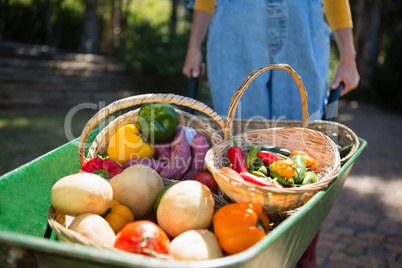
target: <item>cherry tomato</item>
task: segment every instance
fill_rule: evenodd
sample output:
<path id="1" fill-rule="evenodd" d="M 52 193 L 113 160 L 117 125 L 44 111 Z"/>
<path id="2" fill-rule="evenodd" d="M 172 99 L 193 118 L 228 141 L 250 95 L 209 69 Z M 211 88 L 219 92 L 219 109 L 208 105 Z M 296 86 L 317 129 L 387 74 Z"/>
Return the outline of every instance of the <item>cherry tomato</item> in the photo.
<path id="1" fill-rule="evenodd" d="M 212 193 L 216 194 L 218 193 L 218 189 L 219 187 L 214 178 L 210 173 L 206 172 L 204 172 L 197 174 L 193 179 L 205 185 L 210 189 Z"/>
<path id="2" fill-rule="evenodd" d="M 152 256 L 156 254 L 169 254 L 169 249 L 170 241 L 167 235 L 159 226 L 154 223 L 150 221 L 145 220 L 135 221 L 136 222 L 127 223 L 119 232 L 116 236 L 116 239 L 114 247 L 128 252 Z"/>

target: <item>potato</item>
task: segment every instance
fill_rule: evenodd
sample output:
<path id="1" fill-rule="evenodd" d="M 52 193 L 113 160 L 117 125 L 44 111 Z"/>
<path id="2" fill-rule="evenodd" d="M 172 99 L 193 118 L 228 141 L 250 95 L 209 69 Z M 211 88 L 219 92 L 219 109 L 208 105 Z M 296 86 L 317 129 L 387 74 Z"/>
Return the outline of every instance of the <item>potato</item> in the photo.
<path id="1" fill-rule="evenodd" d="M 179 182 L 168 189 L 162 197 L 159 204 L 157 212 L 157 221 L 160 226 L 169 236 L 173 238 L 186 231 L 198 229 L 207 229 L 211 223 L 214 211 L 214 199 L 208 187 L 197 181 L 189 180 Z"/>
<path id="2" fill-rule="evenodd" d="M 114 198 L 123 205 L 127 206 L 133 212 L 135 220 L 145 219 L 152 211 L 154 202 L 156 199 L 158 194 L 164 187 L 162 179 L 158 173 L 153 169 L 147 166 L 138 164 L 127 168 L 121 173 L 115 176 L 109 181 L 113 189 Z"/>
<path id="3" fill-rule="evenodd" d="M 198 230 L 191 230 L 183 233 L 178 236 L 171 241 L 169 248 L 169 254 L 176 260 L 205 260 L 218 258 L 223 257 L 223 253 L 215 236 L 211 231 L 204 229 L 200 229 Z"/>
<path id="4" fill-rule="evenodd" d="M 96 214 L 85 213 L 76 217 L 72 222 L 68 228 L 76 232 L 89 239 L 93 242 L 101 246 L 109 247 L 113 247 L 116 239 L 115 234 L 113 230 L 105 219 L 100 216 Z"/>
<path id="5" fill-rule="evenodd" d="M 104 179 L 97 175 L 90 173 L 79 173 L 67 176 L 62 178 L 53 185 L 51 192 L 51 203 L 56 210 L 64 214 L 74 216 L 85 213 L 103 214 L 110 206 L 113 198 L 113 190 L 109 183 Z"/>

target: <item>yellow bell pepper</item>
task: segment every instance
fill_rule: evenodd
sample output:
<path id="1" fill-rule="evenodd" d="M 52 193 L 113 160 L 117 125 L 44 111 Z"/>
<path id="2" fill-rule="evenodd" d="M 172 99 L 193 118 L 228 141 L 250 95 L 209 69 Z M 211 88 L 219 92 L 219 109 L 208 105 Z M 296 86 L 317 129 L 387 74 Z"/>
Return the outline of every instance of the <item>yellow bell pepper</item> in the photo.
<path id="1" fill-rule="evenodd" d="M 263 239 L 266 234 L 269 230 L 269 225 L 270 223 L 260 204 L 253 202 L 242 202 L 240 203 L 235 203 L 223 206 L 216 212 L 213 218 L 213 222 L 214 232 L 222 249 L 230 255 L 239 253 L 249 248 L 262 239 Z"/>
<path id="2" fill-rule="evenodd" d="M 109 224 L 113 230 L 116 234 L 121 230 L 124 225 L 135 220 L 133 214 L 129 208 L 121 204 L 116 200 L 113 200 L 112 203 L 110 210 L 110 213 L 106 215 L 105 219 Z"/>
<path id="3" fill-rule="evenodd" d="M 111 138 L 108 145 L 107 152 L 111 160 L 118 162 L 122 164 L 133 158 L 151 158 L 155 152 L 155 147 L 148 142 L 143 140 L 138 129 L 132 124 L 127 124 L 127 125 L 120 127 L 116 132 Z"/>

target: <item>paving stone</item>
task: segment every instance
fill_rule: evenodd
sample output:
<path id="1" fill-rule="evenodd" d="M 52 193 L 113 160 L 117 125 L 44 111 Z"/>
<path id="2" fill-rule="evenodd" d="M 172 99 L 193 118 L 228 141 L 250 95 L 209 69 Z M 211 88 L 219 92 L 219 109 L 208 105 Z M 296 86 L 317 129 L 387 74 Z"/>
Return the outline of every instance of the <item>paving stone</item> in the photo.
<path id="1" fill-rule="evenodd" d="M 373 257 L 372 258 L 364 255 L 362 252 L 356 251 L 350 251 L 346 249 L 340 249 L 342 250 L 332 252 L 328 258 L 329 260 L 334 261 L 339 261 L 343 263 L 345 265 L 352 265 L 364 267 L 380 267 L 380 266 L 382 262 Z M 342 268 L 345 266 L 341 266 Z"/>
<path id="2" fill-rule="evenodd" d="M 390 263 L 388 264 L 395 263 L 398 261 L 398 254 L 396 253 L 389 252 L 382 250 L 372 250 L 370 249 L 366 251 L 367 256 L 370 258 L 375 258 L 384 263 Z"/>
<path id="3" fill-rule="evenodd" d="M 342 261 L 337 261 L 329 260 L 328 262 L 324 263 L 324 265 L 318 267 L 329 268 L 358 268 L 361 266 L 350 264 L 348 264 Z"/>

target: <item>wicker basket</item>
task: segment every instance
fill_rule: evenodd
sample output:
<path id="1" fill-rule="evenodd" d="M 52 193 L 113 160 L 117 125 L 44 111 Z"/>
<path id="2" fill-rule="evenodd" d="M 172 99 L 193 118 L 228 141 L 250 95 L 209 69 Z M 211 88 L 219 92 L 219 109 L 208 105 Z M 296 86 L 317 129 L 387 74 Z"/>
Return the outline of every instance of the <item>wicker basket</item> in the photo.
<path id="1" fill-rule="evenodd" d="M 118 116 L 108 124 L 97 135 L 95 139 L 88 144 L 87 140 L 90 133 L 104 120 L 114 116 L 114 113 L 147 103 L 151 103 L 156 102 L 173 104 L 178 106 L 189 107 L 203 113 L 211 118 L 206 117 L 204 118 L 187 113 L 175 107 L 177 113 L 179 118 L 179 124 L 194 128 L 196 132 L 206 137 L 211 146 L 222 141 L 221 135 L 210 125 L 209 120 L 212 120 L 222 128 L 224 124 L 223 119 L 214 111 L 206 105 L 196 100 L 186 97 L 170 94 L 145 94 L 130 97 L 113 102 L 99 111 L 88 121 L 81 134 L 78 151 L 81 165 L 83 165 L 90 159 L 95 157 L 100 153 L 105 152 L 112 136 L 120 127 L 130 123 L 135 123 L 137 119 L 139 108 L 129 111 Z M 50 226 L 60 240 L 94 246 L 101 247 L 83 236 L 67 228 L 74 218 L 69 216 L 58 213 L 51 205 L 47 213 L 48 222 Z M 219 195 L 213 194 L 215 202 L 215 209 L 229 203 L 221 194 Z M 163 178 L 165 186 L 176 181 Z M 89 147 L 87 155 L 85 156 L 86 147 Z"/>
<path id="2" fill-rule="evenodd" d="M 72 230 L 68 229 L 68 227 L 74 219 L 74 217 L 63 214 L 55 210 L 53 206 L 50 206 L 47 213 L 47 217 L 49 225 L 56 234 L 58 239 L 65 242 L 76 243 L 86 245 L 112 250 L 121 251 L 111 248 L 100 245 L 93 241 Z M 213 194 L 214 201 L 214 210 L 217 211 L 221 207 L 225 205 L 229 204 L 229 202 L 220 196 Z M 178 182 L 178 181 L 162 178 L 165 186 Z"/>
<path id="3" fill-rule="evenodd" d="M 90 159 L 96 157 L 98 153 L 102 153 L 106 151 L 109 142 L 114 133 L 122 126 L 131 123 L 135 123 L 137 119 L 139 108 L 127 112 L 119 116 L 109 123 L 95 138 L 90 145 L 87 156 L 85 156 L 86 143 L 89 135 L 98 124 L 111 115 L 118 111 L 148 103 L 158 102 L 162 103 L 173 104 L 180 106 L 189 107 L 195 110 L 199 111 L 208 116 L 223 128 L 224 121 L 216 112 L 206 105 L 196 100 L 186 97 L 170 94 L 145 94 L 130 97 L 113 102 L 99 111 L 88 121 L 81 134 L 79 145 L 79 153 L 81 165 L 85 164 Z M 208 119 L 203 120 L 203 118 L 190 114 L 175 107 L 179 117 L 179 124 L 194 128 L 196 132 L 206 137 L 211 146 L 223 140 L 221 136 L 208 122 Z"/>
<path id="4" fill-rule="evenodd" d="M 289 65 L 280 64 L 278 65 L 268 65 L 260 68 L 249 74 L 249 75 L 233 96 L 226 121 L 223 129 L 224 141 L 213 146 L 208 152 L 205 159 L 208 169 L 212 173 L 220 188 L 229 198 L 236 202 L 253 201 L 260 203 L 267 212 L 278 212 L 292 210 L 301 206 L 306 202 L 318 191 L 326 187 L 337 175 L 340 169 L 340 157 L 338 149 L 335 143 L 325 134 L 308 128 L 307 95 L 304 86 L 300 77 Z M 233 137 L 241 148 L 245 151 L 249 150 L 251 143 L 256 142 L 262 144 L 273 145 L 287 149 L 291 151 L 297 150 L 301 150 L 306 152 L 316 159 L 317 166 L 320 166 L 320 172 L 317 174 L 319 179 L 317 183 L 306 185 L 301 187 L 289 188 L 285 188 L 263 187 L 222 175 L 218 172 L 219 168 L 228 165 L 227 160 L 227 151 L 232 146 L 232 142 L 228 139 L 231 135 L 233 120 L 239 100 L 250 83 L 260 74 L 271 69 L 281 69 L 287 71 L 293 78 L 298 86 L 302 105 L 302 118 L 301 127 L 284 127 L 253 130 L 234 136 Z"/>
<path id="5" fill-rule="evenodd" d="M 314 120 L 316 121 L 309 121 L 307 128 L 317 131 L 321 132 L 329 136 L 336 134 L 338 140 L 337 143 L 342 147 L 350 146 L 350 151 L 345 155 L 341 157 L 341 164 L 346 163 L 357 151 L 360 145 L 359 139 L 355 132 L 348 127 L 342 124 L 337 122 L 330 121 Z M 240 134 L 252 130 L 272 128 L 279 127 L 302 127 L 302 121 L 290 120 L 257 120 L 235 119 L 233 122 L 232 131 L 232 135 Z M 212 120 L 208 120 L 212 128 L 219 129 L 219 125 Z M 221 136 L 224 134 L 220 132 Z"/>

